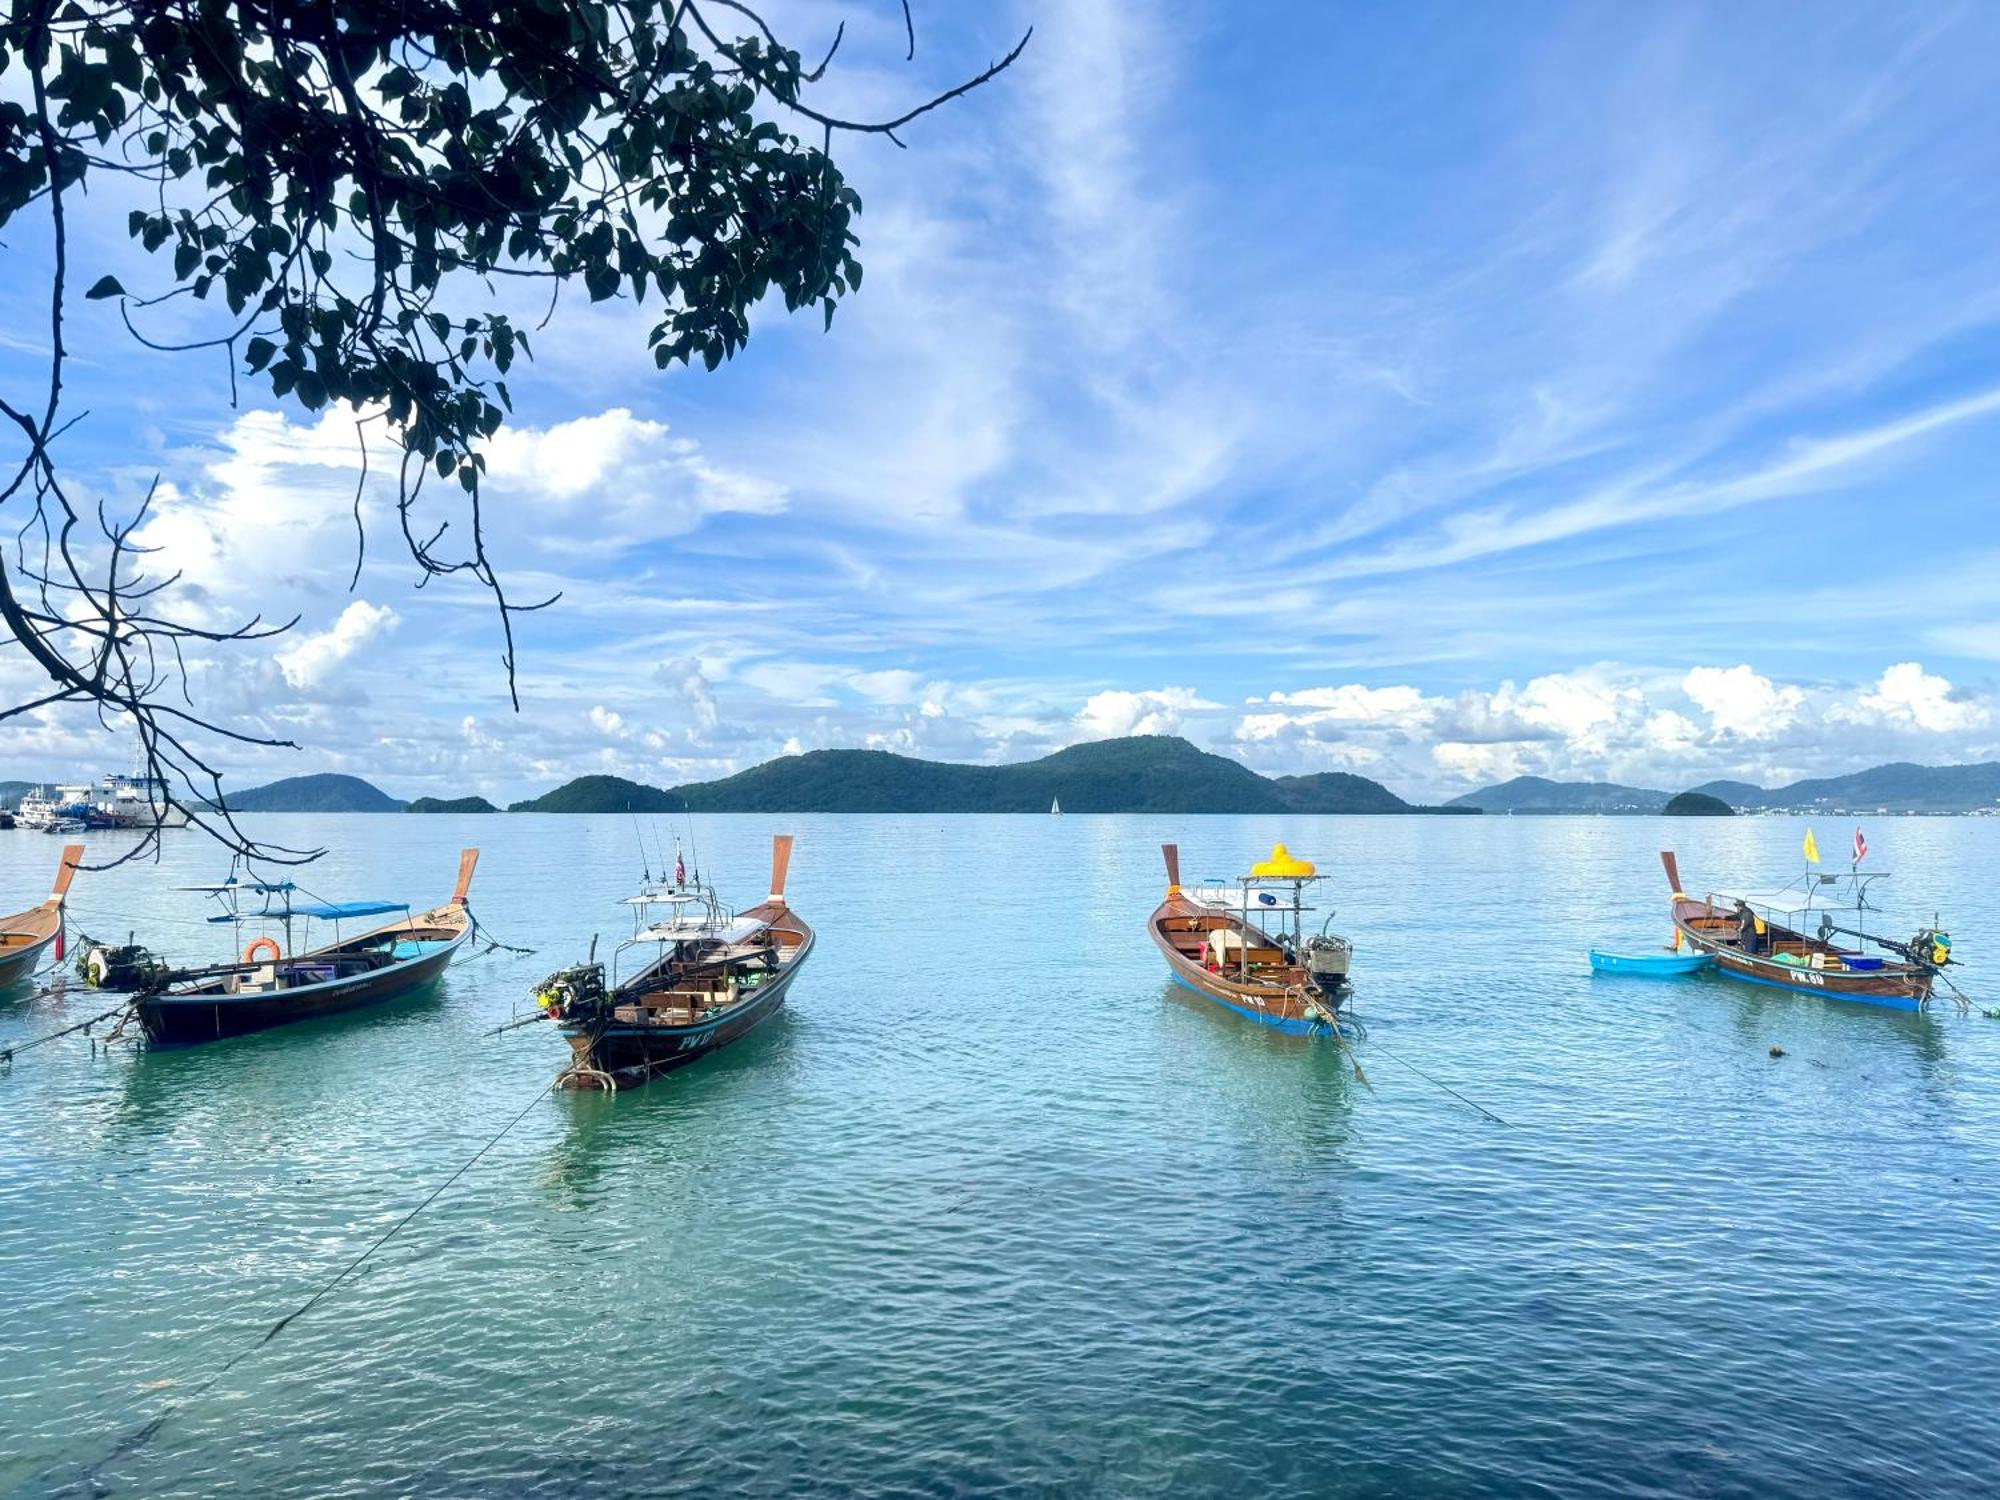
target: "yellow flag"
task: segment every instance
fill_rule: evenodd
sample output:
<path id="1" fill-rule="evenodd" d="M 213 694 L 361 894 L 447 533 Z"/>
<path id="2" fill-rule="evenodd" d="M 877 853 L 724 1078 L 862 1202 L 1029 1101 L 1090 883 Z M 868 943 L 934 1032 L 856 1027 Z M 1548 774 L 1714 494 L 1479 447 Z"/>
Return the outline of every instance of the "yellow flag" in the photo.
<path id="1" fill-rule="evenodd" d="M 1803 848 L 1804 856 L 1808 863 L 1817 865 L 1820 861 L 1819 851 L 1813 831 L 1809 827 L 1804 837 Z"/>

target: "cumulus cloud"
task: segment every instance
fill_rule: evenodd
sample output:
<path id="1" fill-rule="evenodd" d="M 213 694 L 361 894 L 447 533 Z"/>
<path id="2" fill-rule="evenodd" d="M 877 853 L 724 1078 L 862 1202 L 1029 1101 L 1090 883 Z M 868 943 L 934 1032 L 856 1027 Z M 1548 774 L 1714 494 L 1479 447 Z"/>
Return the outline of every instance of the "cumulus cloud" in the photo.
<path id="1" fill-rule="evenodd" d="M 1715 731 L 1753 741 L 1774 739 L 1791 727 L 1807 698 L 1802 688 L 1777 685 L 1745 664 L 1727 668 L 1695 667 L 1683 679 L 1683 689 L 1690 699 L 1708 713 Z"/>
<path id="2" fill-rule="evenodd" d="M 1957 696 L 1949 679 L 1925 672 L 1918 662 L 1902 662 L 1888 667 L 1873 690 L 1857 697 L 1858 708 L 1892 726 L 1912 728 L 1930 734 L 1944 734 L 1981 727 L 1991 722 L 1992 714 L 1983 704 Z"/>
<path id="3" fill-rule="evenodd" d="M 537 541 L 561 551 L 615 551 L 645 541 L 686 534 L 708 516 L 728 512 L 769 515 L 786 509 L 787 489 L 779 483 L 718 465 L 691 439 L 674 436 L 666 423 L 637 417 L 628 409 L 621 407 L 543 428 L 505 426 L 486 444 L 488 482 L 499 495 L 514 495 L 535 512 Z"/>
<path id="4" fill-rule="evenodd" d="M 273 656 L 286 682 L 298 690 L 321 687 L 336 668 L 370 641 L 394 629 L 400 617 L 391 609 L 361 600 L 350 602 L 327 630 L 299 638 L 295 643 Z"/>
<path id="5" fill-rule="evenodd" d="M 1179 733 L 1186 715 L 1194 711 L 1219 709 L 1221 705 L 1204 700 L 1195 690 L 1181 686 L 1142 691 L 1107 690 L 1091 695 L 1073 720 L 1078 739 L 1091 740 L 1133 735 Z"/>

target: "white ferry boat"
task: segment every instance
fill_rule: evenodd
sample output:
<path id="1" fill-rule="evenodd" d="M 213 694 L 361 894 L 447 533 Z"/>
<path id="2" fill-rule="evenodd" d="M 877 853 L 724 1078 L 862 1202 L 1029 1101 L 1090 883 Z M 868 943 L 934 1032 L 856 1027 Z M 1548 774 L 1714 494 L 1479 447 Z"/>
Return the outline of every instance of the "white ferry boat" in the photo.
<path id="1" fill-rule="evenodd" d="M 45 831 L 76 831 L 88 828 L 179 828 L 189 822 L 185 811 L 169 805 L 164 781 L 149 775 L 113 773 L 93 783 L 58 784 L 52 789 L 40 785 L 23 797 L 16 815 L 17 826 Z"/>

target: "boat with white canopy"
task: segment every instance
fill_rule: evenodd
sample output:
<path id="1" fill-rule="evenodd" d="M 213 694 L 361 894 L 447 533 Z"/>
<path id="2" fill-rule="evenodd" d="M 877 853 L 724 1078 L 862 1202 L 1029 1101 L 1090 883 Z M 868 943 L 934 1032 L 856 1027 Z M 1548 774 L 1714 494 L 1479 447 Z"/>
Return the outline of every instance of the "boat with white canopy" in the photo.
<path id="1" fill-rule="evenodd" d="M 647 883 L 624 903 L 634 908 L 635 932 L 615 949 L 608 966 L 594 958 L 550 975 L 535 996 L 543 1016 L 557 1023 L 573 1052 L 556 1083 L 563 1088 L 615 1090 L 638 1086 L 737 1040 L 776 1013 L 814 942 L 813 930 L 787 905 L 784 892 L 793 840 L 788 834 L 773 837 L 771 886 L 765 901 L 740 913 L 730 909 L 696 871 L 691 879 L 677 847 L 673 879 Z M 620 968 L 636 958 L 637 968 L 621 979 Z"/>

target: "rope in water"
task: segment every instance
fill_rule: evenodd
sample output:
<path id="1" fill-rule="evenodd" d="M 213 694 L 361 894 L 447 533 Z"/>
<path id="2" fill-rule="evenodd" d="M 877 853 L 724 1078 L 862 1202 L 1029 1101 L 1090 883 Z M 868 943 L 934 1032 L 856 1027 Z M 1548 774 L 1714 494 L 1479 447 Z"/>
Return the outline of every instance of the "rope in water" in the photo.
<path id="1" fill-rule="evenodd" d="M 238 1350 L 206 1379 L 119 1443 L 86 1472 L 93 1475 L 113 1460 L 131 1452 L 150 1440 L 179 1409 L 202 1396 L 236 1365 L 271 1342 L 292 1323 L 312 1309 L 420 1215 L 506 1137 L 555 1088 L 556 1080 L 551 1078 L 525 1106 L 436 1187 L 426 1197 L 321 1286 L 305 1302 L 272 1325 L 256 1342 Z"/>
<path id="2" fill-rule="evenodd" d="M 101 1014 L 73 1024 L 57 1031 L 30 1041 L 11 1045 L 0 1049 L 0 1064 L 10 1063 L 17 1053 L 27 1051 L 102 1022 L 129 1010 L 129 1003 L 121 1004 Z"/>
<path id="3" fill-rule="evenodd" d="M 1371 1052 L 1378 1052 L 1435 1087 L 1450 1095 L 1495 1123 L 1512 1128 L 1511 1123 L 1494 1112 L 1445 1083 L 1426 1073 L 1421 1069 L 1382 1046 L 1380 1042 L 1371 1040 L 1369 1045 Z"/>

